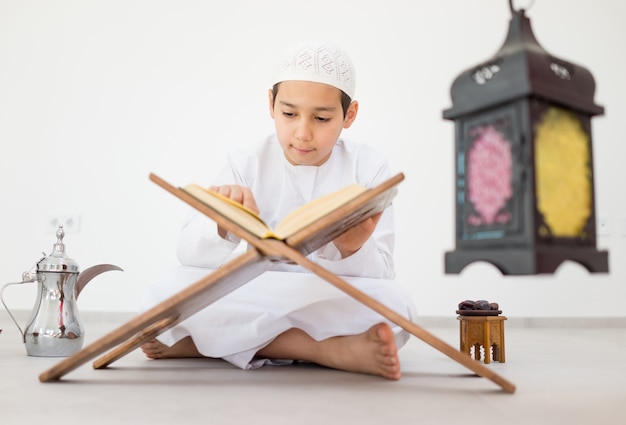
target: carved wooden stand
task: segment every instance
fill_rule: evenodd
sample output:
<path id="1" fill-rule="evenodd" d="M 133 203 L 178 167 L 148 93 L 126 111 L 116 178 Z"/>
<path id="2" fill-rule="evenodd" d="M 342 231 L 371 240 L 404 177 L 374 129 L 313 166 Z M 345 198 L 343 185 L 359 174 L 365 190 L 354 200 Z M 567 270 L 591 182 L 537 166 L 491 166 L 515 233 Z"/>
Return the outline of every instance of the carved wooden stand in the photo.
<path id="1" fill-rule="evenodd" d="M 508 319 L 504 316 L 465 316 L 461 315 L 457 318 L 460 322 L 460 351 L 468 355 L 471 355 L 472 346 L 474 349 L 474 356 L 475 360 L 481 360 L 481 345 L 484 350 L 484 363 L 489 364 L 492 360 L 504 363 L 505 357 L 504 320 Z"/>

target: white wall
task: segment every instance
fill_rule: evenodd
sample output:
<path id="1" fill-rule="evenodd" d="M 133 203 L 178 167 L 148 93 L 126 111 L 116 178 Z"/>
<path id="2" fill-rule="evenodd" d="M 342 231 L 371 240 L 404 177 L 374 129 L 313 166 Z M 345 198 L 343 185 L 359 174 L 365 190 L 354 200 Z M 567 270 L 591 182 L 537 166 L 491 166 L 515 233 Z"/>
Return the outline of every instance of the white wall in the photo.
<path id="1" fill-rule="evenodd" d="M 448 90 L 454 78 L 463 70 L 493 56 L 504 40 L 510 16 L 507 0 L 319 0 L 314 3 L 282 0 L 249 1 L 151 0 L 0 0 L 0 235 L 0 282 L 16 282 L 40 257 L 42 251 L 49 253 L 55 239 L 46 226 L 49 216 L 71 214 L 81 217 L 80 232 L 66 235 L 67 251 L 83 268 L 106 261 L 122 266 L 126 271 L 104 274 L 90 283 L 79 299 L 80 310 L 136 311 L 143 289 L 165 270 L 176 265 L 175 241 L 186 206 L 147 180 L 151 170 L 175 184 L 209 181 L 231 147 L 255 141 L 273 130 L 265 102 L 273 54 L 291 42 L 313 39 L 333 40 L 350 52 L 358 71 L 357 97 L 362 105 L 358 121 L 344 136 L 374 145 L 387 154 L 394 171 L 404 171 L 408 179 L 401 185 L 396 210 L 399 231 L 396 252 L 398 279 L 410 287 L 422 315 L 452 316 L 459 300 L 484 298 L 499 302 L 508 316 L 624 316 L 626 229 L 624 189 L 624 118 L 626 114 L 623 50 L 626 3 L 609 0 L 536 0 L 528 12 L 537 40 L 555 56 L 589 67 L 597 81 L 596 102 L 606 107 L 606 115 L 593 119 L 597 214 L 609 221 L 610 235 L 598 237 L 598 248 L 610 250 L 610 275 L 592 275 L 575 263 L 564 264 L 555 275 L 536 277 L 504 277 L 488 264 L 472 264 L 459 275 L 444 275 L 443 253 L 454 248 L 453 217 L 453 123 L 440 118 L 443 110 L 451 106 Z M 31 309 L 35 296 L 34 284 L 7 288 L 4 299 L 15 309 Z"/>

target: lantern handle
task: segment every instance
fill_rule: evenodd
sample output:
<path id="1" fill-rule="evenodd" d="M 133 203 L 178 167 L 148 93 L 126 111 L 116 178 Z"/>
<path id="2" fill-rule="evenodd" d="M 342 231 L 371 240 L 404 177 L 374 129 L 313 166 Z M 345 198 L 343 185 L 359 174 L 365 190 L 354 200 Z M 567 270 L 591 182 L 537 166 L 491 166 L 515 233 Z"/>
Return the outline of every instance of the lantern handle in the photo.
<path id="1" fill-rule="evenodd" d="M 508 0 L 510 10 L 512 15 L 515 15 L 517 11 L 514 9 L 513 0 Z M 530 9 L 530 7 L 534 4 L 534 0 L 530 0 L 530 1 L 527 7 L 525 8 L 521 8 L 522 11 Z"/>

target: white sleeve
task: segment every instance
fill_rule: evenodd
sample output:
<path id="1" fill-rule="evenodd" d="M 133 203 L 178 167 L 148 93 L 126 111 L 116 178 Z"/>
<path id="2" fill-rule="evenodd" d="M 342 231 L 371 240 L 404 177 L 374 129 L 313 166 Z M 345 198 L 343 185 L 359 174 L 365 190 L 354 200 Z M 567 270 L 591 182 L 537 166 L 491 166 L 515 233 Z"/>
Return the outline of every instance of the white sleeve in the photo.
<path id="1" fill-rule="evenodd" d="M 217 231 L 217 224 L 210 218 L 193 209 L 186 218 L 183 224 L 177 246 L 177 254 L 179 262 L 185 266 L 218 268 L 226 262 L 240 243 L 240 239 L 229 233 L 225 239 L 221 238 Z M 230 155 L 228 161 L 223 167 L 214 180 L 212 184 L 217 185 L 228 183 L 243 184 Z"/>
<path id="2" fill-rule="evenodd" d="M 234 237 L 228 237 L 229 240 L 222 239 L 217 232 L 216 223 L 207 217 L 196 212 L 192 211 L 185 222 L 180 234 L 177 249 L 177 255 L 181 265 L 188 266 L 218 268 L 224 263 L 239 244 L 239 240 Z"/>

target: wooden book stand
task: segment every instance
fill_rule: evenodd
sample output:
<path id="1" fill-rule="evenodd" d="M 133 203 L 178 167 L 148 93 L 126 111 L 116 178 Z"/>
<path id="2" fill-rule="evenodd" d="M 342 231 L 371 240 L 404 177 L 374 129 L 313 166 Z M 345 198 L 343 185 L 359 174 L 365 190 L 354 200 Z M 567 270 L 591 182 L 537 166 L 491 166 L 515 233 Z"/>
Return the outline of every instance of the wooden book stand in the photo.
<path id="1" fill-rule="evenodd" d="M 386 208 L 397 193 L 396 185 L 404 179 L 404 175 L 400 173 L 378 186 L 365 192 L 284 241 L 273 239 L 260 239 L 182 190 L 171 185 L 154 174 L 150 174 L 150 180 L 214 220 L 217 224 L 250 243 L 253 248 L 147 311 L 143 313 L 40 374 L 39 378 L 41 382 L 55 381 L 95 357 L 107 353 L 93 362 L 93 367 L 97 369 L 104 368 L 156 336 L 177 324 L 268 270 L 270 263 L 278 261 L 287 261 L 297 263 L 320 277 L 475 373 L 492 381 L 510 394 L 515 391 L 515 385 L 487 368 L 477 361 L 446 343 L 351 285 L 336 275 L 307 259 L 306 255 L 334 239 L 344 231 Z"/>

